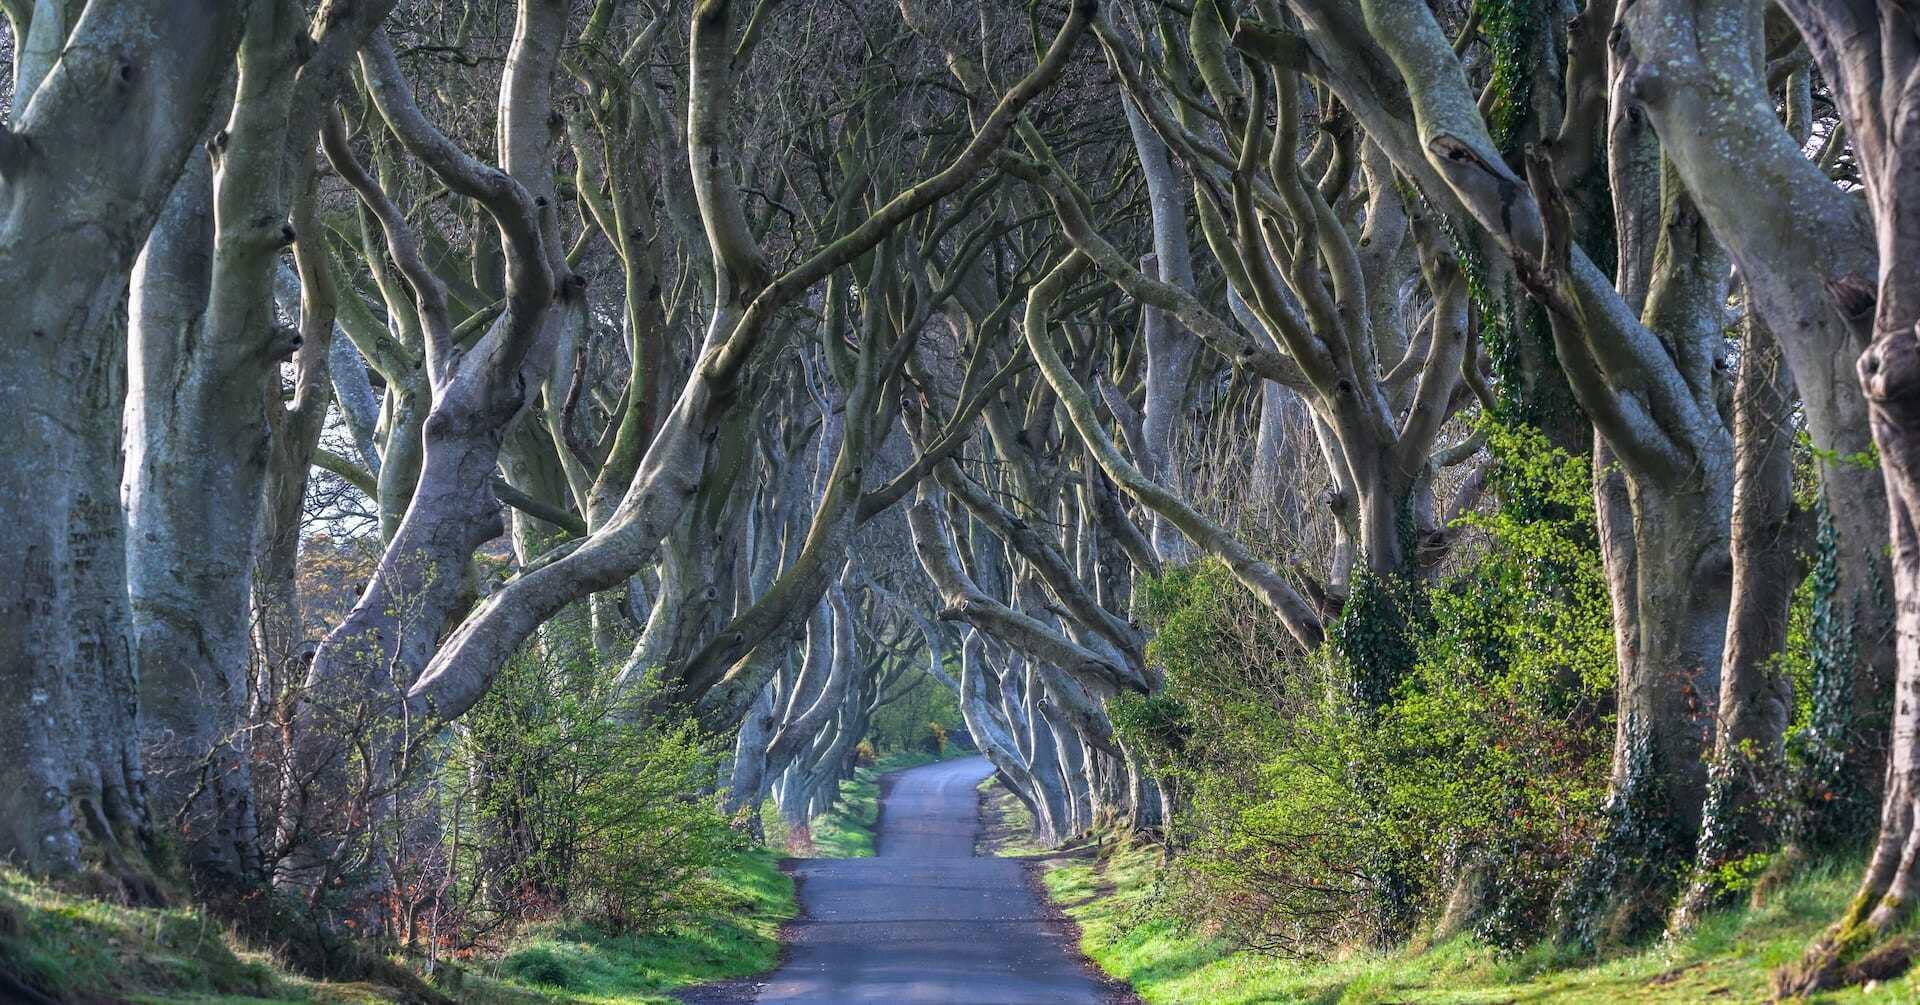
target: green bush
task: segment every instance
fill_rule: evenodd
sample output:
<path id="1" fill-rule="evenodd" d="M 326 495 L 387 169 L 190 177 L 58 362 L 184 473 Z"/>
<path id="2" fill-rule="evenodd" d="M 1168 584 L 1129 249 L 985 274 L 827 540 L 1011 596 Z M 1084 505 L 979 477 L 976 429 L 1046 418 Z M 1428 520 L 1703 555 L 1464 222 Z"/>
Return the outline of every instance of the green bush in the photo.
<path id="1" fill-rule="evenodd" d="M 610 673 L 530 651 L 511 662 L 486 698 L 462 721 L 443 775 L 452 803 L 447 812 L 454 877 L 467 895 L 451 899 L 480 905 L 474 916 L 460 919 L 470 928 L 562 912 L 617 932 L 654 930 L 698 911 L 715 895 L 706 875 L 743 843 L 721 814 L 713 783 L 719 772 L 720 751 L 692 722 L 636 724 L 640 718 L 610 687 Z"/>
<path id="2" fill-rule="evenodd" d="M 916 671 L 907 685 L 895 689 L 896 696 L 874 711 L 867 735 L 872 742 L 877 756 L 901 752 L 919 752 L 926 748 L 929 722 L 938 722 L 949 734 L 964 731 L 964 723 L 955 694 L 927 674 Z M 948 672 L 956 678 L 959 673 L 958 666 L 949 666 Z"/>
<path id="3" fill-rule="evenodd" d="M 529 983 L 566 990 L 581 990 L 572 970 L 558 954 L 546 947 L 533 947 L 510 954 L 501 960 L 500 969 L 504 974 Z"/>
<path id="4" fill-rule="evenodd" d="M 1616 677 L 1609 600 L 1596 542 L 1587 461 L 1549 448 L 1541 436 L 1496 429 L 1490 434 L 1502 463 L 1495 483 L 1505 505 L 1492 515 L 1476 517 L 1450 573 L 1431 583 L 1382 586 L 1399 607 L 1391 651 L 1351 643 L 1304 655 L 1216 562 L 1172 570 L 1143 590 L 1148 623 L 1156 632 L 1151 655 L 1168 673 L 1164 694 L 1114 702 L 1115 730 L 1162 772 L 1174 805 L 1169 838 L 1178 850 L 1169 903 L 1252 947 L 1296 952 L 1367 937 L 1401 937 L 1415 918 L 1445 916 L 1499 944 L 1516 945 L 1543 930 L 1553 897 L 1582 849 L 1596 839 L 1612 741 L 1608 699 Z M 1343 625 L 1348 641 L 1365 636 Z"/>

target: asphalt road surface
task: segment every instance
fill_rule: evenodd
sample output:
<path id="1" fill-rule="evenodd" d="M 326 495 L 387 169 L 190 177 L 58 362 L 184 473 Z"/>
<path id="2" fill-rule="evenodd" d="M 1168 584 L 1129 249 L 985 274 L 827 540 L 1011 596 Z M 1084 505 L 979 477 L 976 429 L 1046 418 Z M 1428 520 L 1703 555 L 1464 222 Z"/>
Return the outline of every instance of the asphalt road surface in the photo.
<path id="1" fill-rule="evenodd" d="M 1095 1005 L 1112 1000 L 1107 990 L 1068 950 L 1063 926 L 1051 921 L 1018 861 L 972 855 L 979 822 L 977 785 L 992 772 L 984 757 L 927 765 L 897 774 L 880 810 L 876 858 L 844 860 L 818 859 L 797 863 L 803 917 L 790 928 L 791 950 L 786 963 L 766 980 L 753 1000 L 762 1003 L 945 1003 L 951 1005 Z"/>

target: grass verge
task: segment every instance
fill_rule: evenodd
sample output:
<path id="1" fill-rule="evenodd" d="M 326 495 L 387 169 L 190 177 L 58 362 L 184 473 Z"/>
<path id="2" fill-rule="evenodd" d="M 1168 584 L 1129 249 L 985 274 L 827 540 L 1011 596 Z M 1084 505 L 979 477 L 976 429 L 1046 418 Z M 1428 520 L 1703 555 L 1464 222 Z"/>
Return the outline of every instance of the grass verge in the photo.
<path id="1" fill-rule="evenodd" d="M 1050 860 L 1043 880 L 1049 895 L 1080 925 L 1082 951 L 1111 977 L 1129 982 L 1146 1002 L 1164 1005 L 1599 1005 L 1628 1002 L 1652 1005 L 1699 1005 L 1769 1001 L 1769 976 L 1779 966 L 1798 959 L 1813 936 L 1840 914 L 1859 877 L 1858 862 L 1809 866 L 1757 906 L 1731 909 L 1706 917 L 1691 933 L 1632 952 L 1569 966 L 1559 965 L 1546 949 L 1515 956 L 1501 954 L 1469 937 L 1458 937 L 1419 951 L 1346 953 L 1324 960 L 1289 960 L 1244 950 L 1172 918 L 1157 907 L 1165 897 L 1159 849 L 1145 844 L 1104 845 L 1096 854 Z M 1912 1005 L 1920 1000 L 1919 970 L 1888 982 L 1817 995 L 1807 1000 L 1818 1005 Z"/>
<path id="2" fill-rule="evenodd" d="M 480 1005 L 491 1005 L 485 995 L 497 988 L 509 992 L 536 990 L 551 1001 L 590 1003 L 594 1005 L 633 1005 L 675 1002 L 666 993 L 676 989 L 753 975 L 771 969 L 779 957 L 778 927 L 797 912 L 793 883 L 777 866 L 772 851 L 756 849 L 743 854 L 715 878 L 721 895 L 710 913 L 652 934 L 615 936 L 585 926 L 559 924 L 537 927 L 520 940 L 512 951 L 486 969 L 492 976 L 453 996 Z"/>
<path id="3" fill-rule="evenodd" d="M 130 1002 L 139 1005 L 378 1005 L 396 1000 L 393 991 L 376 985 L 313 982 L 289 974 L 268 954 L 240 948 L 230 934 L 196 910 L 131 908 L 67 893 L 0 868 L 0 974 L 60 1003 Z M 443 994 L 470 1005 L 666 1005 L 671 990 L 764 972 L 778 959 L 778 926 L 797 911 L 792 880 L 778 869 L 773 852 L 757 849 L 742 853 L 712 877 L 717 892 L 710 911 L 648 935 L 612 935 L 587 926 L 555 923 L 533 926 L 497 960 L 468 960 L 439 970 L 434 981 Z M 0 978 L 0 1002 L 20 993 Z"/>
<path id="4" fill-rule="evenodd" d="M 991 775 L 976 787 L 981 795 L 981 829 L 976 838 L 975 854 L 979 855 L 1007 857 L 1038 857 L 1052 851 L 1034 837 L 1032 811 L 1005 786 L 1001 784 L 997 775 Z"/>

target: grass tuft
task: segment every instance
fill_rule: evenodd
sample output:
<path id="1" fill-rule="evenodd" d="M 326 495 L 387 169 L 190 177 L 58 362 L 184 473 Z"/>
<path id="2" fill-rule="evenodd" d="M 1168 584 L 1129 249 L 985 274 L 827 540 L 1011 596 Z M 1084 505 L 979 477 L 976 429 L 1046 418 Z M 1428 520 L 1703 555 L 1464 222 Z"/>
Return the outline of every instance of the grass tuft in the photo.
<path id="1" fill-rule="evenodd" d="M 109 900 L 89 898 L 33 880 L 18 871 L 0 868 L 0 972 L 54 1000 L 105 998 L 244 996 L 254 1000 L 278 998 L 283 992 L 282 982 L 262 956 L 237 954 L 224 929 L 197 911 L 126 906 Z"/>

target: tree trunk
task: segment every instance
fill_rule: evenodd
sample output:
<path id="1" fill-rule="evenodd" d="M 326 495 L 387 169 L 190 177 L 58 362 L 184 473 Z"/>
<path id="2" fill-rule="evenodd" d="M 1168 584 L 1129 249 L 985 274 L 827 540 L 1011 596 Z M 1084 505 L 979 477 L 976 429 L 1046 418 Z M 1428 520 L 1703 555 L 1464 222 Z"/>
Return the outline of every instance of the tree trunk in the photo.
<path id="1" fill-rule="evenodd" d="M 739 726 L 727 797 L 723 807 L 728 816 L 756 836 L 761 833 L 758 810 L 765 794 L 768 762 L 767 747 L 774 721 L 775 684 L 769 681 Z"/>
<path id="2" fill-rule="evenodd" d="M 60 58 L 40 65 L 26 58 L 13 97 L 13 122 L 0 136 L 0 296 L 10 327 L 0 346 L 0 407 L 17 419 L 8 463 L 0 466 L 0 564 L 13 572 L 0 587 L 0 803 L 0 855 L 36 872 L 70 872 L 96 853 L 140 898 L 157 895 L 143 870 L 148 829 L 119 489 L 126 338 L 122 307 L 129 269 L 208 119 L 238 41 L 240 19 L 210 0 L 90 3 L 72 25 L 37 18 L 32 38 Z"/>
<path id="3" fill-rule="evenodd" d="M 244 727 L 247 708 L 251 574 L 268 450 L 265 422 L 271 344 L 221 343 L 207 319 L 215 255 L 213 179 L 205 157 L 193 158 L 134 272 L 128 397 L 127 564 L 147 756 L 156 811 L 179 826 L 187 863 L 207 883 L 244 883 L 258 867 L 250 769 Z M 255 332 L 274 332 L 268 319 L 258 317 Z"/>
<path id="4" fill-rule="evenodd" d="M 567 8 L 550 0 L 526 0 L 502 84 L 501 148 L 511 161 L 505 171 L 479 163 L 440 133 L 417 107 L 388 38 L 376 30 L 362 51 L 361 64 L 375 108 L 399 138 L 451 190 L 483 204 L 508 245 L 509 280 L 504 310 L 485 335 L 464 352 L 455 352 L 444 284 L 425 266 L 418 240 L 397 208 L 354 158 L 337 117 L 322 134 L 326 155 L 382 225 L 393 258 L 415 297 L 426 350 L 423 369 L 435 397 L 422 425 L 423 456 L 407 509 L 353 610 L 323 640 L 308 671 L 278 842 L 295 851 L 280 865 L 281 880 L 311 890 L 332 876 L 339 841 L 371 832 L 381 815 L 377 807 L 396 792 L 390 771 L 401 768 L 436 716 L 428 702 L 407 702 L 408 692 L 450 621 L 471 595 L 466 585 L 472 552 L 504 530 L 492 486 L 503 440 L 539 381 L 555 329 L 556 300 L 580 298 L 582 285 L 551 266 L 542 208 L 520 176 L 544 176 L 547 166 L 533 158 L 548 131 L 546 106 L 555 52 L 541 40 L 564 30 Z M 346 775 L 355 748 L 368 750 L 358 792 L 349 796 Z M 389 454 L 381 472 L 386 479 L 400 467 Z"/>
<path id="5" fill-rule="evenodd" d="M 1804 577 L 1802 520 L 1796 519 L 1792 481 L 1792 381 L 1770 328 L 1757 317 L 1748 316 L 1735 398 L 1735 464 L 1731 526 L 1732 586 L 1706 798 L 1692 886 L 1675 920 L 1683 926 L 1726 898 L 1718 873 L 1752 855 L 1772 851 L 1781 836 L 1781 808 L 1767 804 L 1782 793 L 1784 737 L 1794 708 L 1793 686 L 1777 662 L 1788 642 L 1789 610 L 1796 585 Z"/>
<path id="6" fill-rule="evenodd" d="M 364 404 L 371 405 L 371 392 L 361 360 L 336 325 L 337 298 L 328 268 L 328 251 L 316 240 L 295 245 L 298 274 L 281 269 L 275 277 L 276 297 L 283 311 L 297 320 L 301 344 L 295 359 L 294 400 L 284 409 L 271 397 L 266 407 L 271 453 L 253 573 L 255 681 L 252 714 L 262 719 L 294 683 L 307 648 L 298 603 L 297 566 L 307 487 L 334 388 L 342 383 L 366 392 Z M 301 194 L 294 197 L 293 217 L 295 232 L 318 232 L 314 209 L 314 166 L 309 163 Z M 379 471 L 378 457 L 372 450 L 369 420 L 365 439 L 355 432 L 370 471 Z"/>
<path id="7" fill-rule="evenodd" d="M 1721 665 L 1731 584 L 1727 555 L 1726 480 L 1709 478 L 1691 487 L 1658 485 L 1627 477 L 1632 527 L 1620 528 L 1617 509 L 1601 526 L 1614 602 L 1619 679 L 1616 701 L 1617 724 L 1607 807 L 1608 834 L 1589 855 L 1561 899 L 1558 922 L 1562 939 L 1589 947 L 1633 940 L 1661 925 L 1680 871 L 1692 859 L 1707 785 L 1704 762 Z M 1611 500 L 1602 495 L 1603 513 Z"/>
<path id="8" fill-rule="evenodd" d="M 1660 135 L 1662 147 L 1718 239 L 1727 246 L 1749 291 L 1750 303 L 1777 336 L 1801 399 L 1835 540 L 1837 577 L 1832 587 L 1842 647 L 1851 677 L 1847 707 L 1822 711 L 1846 737 L 1844 775 L 1864 780 L 1858 791 L 1808 808 L 1817 816 L 1861 818 L 1859 803 L 1876 801 L 1886 758 L 1885 734 L 1878 733 L 1894 677 L 1893 612 L 1880 598 L 1891 571 L 1881 543 L 1887 539 L 1885 492 L 1877 465 L 1862 462 L 1873 448 L 1865 401 L 1856 393 L 1852 363 L 1866 346 L 1865 335 L 1834 309 L 1823 287 L 1837 277 L 1872 275 L 1876 269 L 1871 220 L 1857 196 L 1840 188 L 1803 151 L 1803 123 L 1783 123 L 1766 84 L 1764 0 L 1658 0 L 1620 5 L 1618 23 L 1628 84 Z M 1824 840 L 1842 840 L 1859 825 L 1837 818 L 1810 826 Z M 1792 212 L 1754 212 L 1754 206 L 1791 206 Z"/>
<path id="9" fill-rule="evenodd" d="M 1143 306 L 1141 317 L 1146 363 L 1141 420 L 1142 455 L 1138 462 L 1146 476 L 1174 486 L 1178 483 L 1171 470 L 1175 432 L 1185 415 L 1193 369 L 1201 344 L 1167 313 L 1149 305 Z M 1187 226 L 1186 187 L 1174 173 L 1166 145 L 1152 130 L 1129 99 L 1121 98 L 1149 196 L 1154 253 L 1141 263 L 1143 270 L 1152 270 L 1160 280 L 1192 292 L 1194 280 Z M 1161 561 L 1184 562 L 1197 557 L 1195 549 L 1178 528 L 1161 515 L 1153 515 L 1152 542 Z"/>
<path id="10" fill-rule="evenodd" d="M 1839 314 L 1860 325 L 1871 317 L 1872 343 L 1857 363 L 1889 501 L 1898 671 L 1893 694 L 1892 741 L 1879 833 L 1863 882 L 1839 922 L 1813 942 L 1801 964 L 1776 975 L 1776 991 L 1799 995 L 1853 981 L 1887 977 L 1904 970 L 1912 950 L 1887 941 L 1920 903 L 1920 329 L 1920 139 L 1907 126 L 1920 112 L 1920 18 L 1902 6 L 1789 1 L 1782 5 L 1799 26 L 1820 69 L 1835 88 L 1837 104 L 1860 170 L 1873 220 L 1879 256 L 1876 296 L 1862 276 L 1841 276 L 1829 282 L 1827 292 Z"/>

